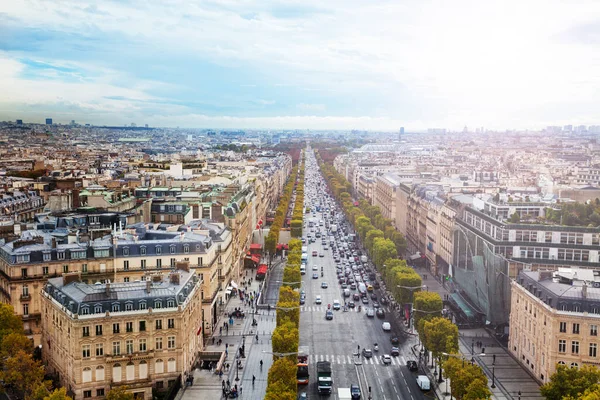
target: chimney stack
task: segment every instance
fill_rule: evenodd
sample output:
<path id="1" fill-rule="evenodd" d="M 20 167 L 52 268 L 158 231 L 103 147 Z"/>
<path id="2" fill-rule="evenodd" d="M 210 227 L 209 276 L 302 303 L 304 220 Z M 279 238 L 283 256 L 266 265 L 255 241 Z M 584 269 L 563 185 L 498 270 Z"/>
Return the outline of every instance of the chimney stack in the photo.
<path id="1" fill-rule="evenodd" d="M 106 296 L 110 297 L 110 282 L 107 282 L 105 285 L 105 292 Z"/>
<path id="2" fill-rule="evenodd" d="M 180 283 L 180 277 L 179 273 L 175 272 L 170 274 L 170 283 L 177 285 L 181 284 Z"/>
<path id="3" fill-rule="evenodd" d="M 152 282 L 148 280 L 146 282 L 146 293 L 148 293 L 148 295 L 151 291 L 152 286 Z"/>
<path id="4" fill-rule="evenodd" d="M 584 282 L 582 288 L 582 297 L 583 299 L 587 299 L 587 291 L 588 287 L 586 282 Z"/>

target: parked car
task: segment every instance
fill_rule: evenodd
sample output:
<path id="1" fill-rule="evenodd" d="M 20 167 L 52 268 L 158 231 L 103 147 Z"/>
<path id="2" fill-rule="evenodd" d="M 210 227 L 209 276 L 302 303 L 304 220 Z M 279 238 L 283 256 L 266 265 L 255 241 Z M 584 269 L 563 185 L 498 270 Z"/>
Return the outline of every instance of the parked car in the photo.
<path id="1" fill-rule="evenodd" d="M 407 364 L 407 368 L 411 371 L 418 371 L 418 366 L 417 362 L 413 360 L 408 360 L 406 366 Z"/>
<path id="2" fill-rule="evenodd" d="M 382 323 L 382 329 L 385 331 L 391 331 L 391 324 L 388 322 L 386 321 Z"/>

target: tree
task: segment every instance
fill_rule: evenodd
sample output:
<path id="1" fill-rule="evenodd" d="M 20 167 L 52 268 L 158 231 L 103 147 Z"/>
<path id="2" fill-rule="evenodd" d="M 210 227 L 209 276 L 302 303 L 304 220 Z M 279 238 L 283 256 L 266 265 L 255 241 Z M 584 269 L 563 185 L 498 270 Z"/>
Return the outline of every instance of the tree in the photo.
<path id="1" fill-rule="evenodd" d="M 272 348 L 274 353 L 297 353 L 299 344 L 299 333 L 297 325 L 287 319 L 275 328 L 272 335 Z M 289 355 L 290 360 L 297 360 L 297 354 Z M 280 356 L 274 355 L 274 361 Z"/>
<path id="2" fill-rule="evenodd" d="M 569 397 L 576 399 L 589 388 L 596 384 L 600 381 L 600 371 L 594 366 L 584 364 L 579 368 L 571 368 L 564 365 L 557 365 L 555 373 L 550 377 L 550 381 L 543 385 L 540 389 L 541 394 L 548 400 L 561 400 L 564 398 Z"/>
<path id="3" fill-rule="evenodd" d="M 44 376 L 44 368 L 39 361 L 34 360 L 32 355 L 20 350 L 12 356 L 6 359 L 4 363 L 4 369 L 0 373 L 0 377 L 6 384 L 11 385 L 18 391 L 22 393 L 28 399 L 42 381 Z"/>
<path id="4" fill-rule="evenodd" d="M 417 329 L 419 335 L 423 340 L 423 327 L 424 321 L 433 319 L 433 318 L 441 316 L 441 312 L 443 308 L 443 302 L 439 294 L 435 292 L 422 291 L 414 294 L 413 306 L 415 310 L 413 314 L 414 321 L 414 325 Z M 439 313 L 429 313 L 434 311 L 439 311 Z"/>
<path id="5" fill-rule="evenodd" d="M 384 233 L 380 230 L 376 229 L 374 229 L 367 232 L 365 241 L 365 245 L 370 254 L 371 252 L 372 254 L 373 247 L 373 243 L 375 238 L 382 238 L 384 237 Z"/>
<path id="6" fill-rule="evenodd" d="M 445 318 L 436 317 L 423 323 L 423 337 L 426 348 L 432 352 L 433 356 L 441 360 L 442 353 L 448 353 L 453 354 L 458 352 L 458 327 Z"/>
<path id="7" fill-rule="evenodd" d="M 393 242 L 388 239 L 379 238 L 375 238 L 374 241 L 372 256 L 373 258 L 373 262 L 379 270 L 388 259 L 393 259 L 397 258 L 397 253 L 396 248 Z"/>
<path id="8" fill-rule="evenodd" d="M 484 380 L 480 377 L 473 379 L 467 387 L 465 395 L 461 398 L 464 400 L 486 400 L 490 399 L 492 394 L 487 385 L 487 379 Z"/>
<path id="9" fill-rule="evenodd" d="M 110 390 L 106 395 L 106 400 L 132 400 L 135 398 L 134 397 L 133 393 L 127 391 L 128 387 L 126 386 L 120 386 Z"/>
<path id="10" fill-rule="evenodd" d="M 278 301 L 283 302 L 298 302 L 299 300 L 299 293 L 295 291 L 290 287 L 285 285 L 280 287 Z"/>
<path id="11" fill-rule="evenodd" d="M 562 399 L 565 400 L 600 400 L 600 386 L 599 384 L 595 384 L 588 388 L 587 388 L 583 394 L 579 394 L 577 398 L 571 396 L 567 396 Z"/>
<path id="12" fill-rule="evenodd" d="M 413 270 L 411 268 L 409 272 L 397 272 L 396 275 L 394 290 L 396 301 L 401 305 L 413 302 L 413 294 L 421 290 L 422 284 L 422 277 Z"/>
<path id="13" fill-rule="evenodd" d="M 265 250 L 266 250 L 270 253 L 271 257 L 275 254 L 277 243 L 277 239 L 274 234 L 271 234 L 271 230 L 265 239 Z"/>
<path id="14" fill-rule="evenodd" d="M 512 223 L 516 224 L 520 222 L 520 217 L 518 213 L 516 211 L 515 213 L 511 215 L 508 221 L 510 222 L 508 223 Z"/>
<path id="15" fill-rule="evenodd" d="M 267 382 L 268 386 L 275 385 L 278 381 L 281 386 L 279 390 L 281 392 L 292 392 L 296 393 L 297 384 L 297 380 L 296 376 L 297 372 L 297 363 L 287 358 L 283 357 L 274 361 L 274 362 L 269 370 Z"/>
<path id="16" fill-rule="evenodd" d="M 12 306 L 4 303 L 0 303 L 0 343 L 5 336 L 11 333 L 16 333 L 23 334 L 23 322 L 19 316 L 15 314 Z"/>
<path id="17" fill-rule="evenodd" d="M 451 380 L 452 395 L 458 399 L 488 399 L 492 396 L 487 387 L 487 378 L 483 371 L 478 365 L 467 362 L 463 359 L 461 360 L 455 357 L 450 357 L 443 362 L 443 366 L 446 378 Z"/>
<path id="18" fill-rule="evenodd" d="M 33 390 L 29 398 L 29 400 L 43 400 L 50 395 L 50 391 L 52 388 L 52 381 L 48 380 L 40 382 Z"/>
<path id="19" fill-rule="evenodd" d="M 66 394 L 66 388 L 62 387 L 62 388 L 55 389 L 54 391 L 44 398 L 44 400 L 72 400 L 72 398 Z"/>
<path id="20" fill-rule="evenodd" d="M 14 356 L 20 351 L 29 354 L 33 354 L 33 345 L 30 339 L 23 335 L 18 333 L 10 333 L 4 337 L 0 345 L 0 364 L 2 359 L 6 359 Z"/>
<path id="21" fill-rule="evenodd" d="M 277 381 L 268 385 L 264 400 L 296 400 L 297 396 L 296 391 L 288 391 L 288 386 L 279 381 Z"/>

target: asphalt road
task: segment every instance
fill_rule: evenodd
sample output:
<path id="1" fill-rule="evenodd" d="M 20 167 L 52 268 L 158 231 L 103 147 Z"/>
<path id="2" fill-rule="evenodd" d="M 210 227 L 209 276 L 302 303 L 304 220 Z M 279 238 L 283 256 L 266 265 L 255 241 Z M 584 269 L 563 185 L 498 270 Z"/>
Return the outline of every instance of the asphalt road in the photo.
<path id="1" fill-rule="evenodd" d="M 310 382 L 307 386 L 299 386 L 299 391 L 306 391 L 311 399 L 318 397 L 316 378 L 316 361 L 331 361 L 334 386 L 332 398 L 337 399 L 337 388 L 349 388 L 351 384 L 360 384 L 363 399 L 367 399 L 369 385 L 372 391 L 371 395 L 373 399 L 420 399 L 434 396 L 433 392 L 423 394 L 416 384 L 416 374 L 407 369 L 406 361 L 415 359 L 409 347 L 417 342 L 416 337 L 404 334 L 399 318 L 385 306 L 386 315 L 384 319 L 368 318 L 365 313 L 365 307 L 372 307 L 371 300 L 368 306 L 363 305 L 360 313 L 357 308 L 347 311 L 335 311 L 333 320 L 325 320 L 325 313 L 327 306 L 337 299 L 344 305 L 344 298 L 336 274 L 336 269 L 331 250 L 324 250 L 318 238 L 316 243 L 308 245 L 308 260 L 307 273 L 303 277 L 303 287 L 306 292 L 306 304 L 301 307 L 300 330 L 300 345 L 309 347 L 309 360 Z M 381 355 L 389 354 L 392 346 L 390 340 L 392 336 L 400 337 L 400 356 L 392 358 L 392 365 L 384 365 L 381 361 Z M 358 346 L 372 348 L 374 343 L 379 343 L 379 352 L 373 352 L 373 357 L 367 360 L 356 357 Z M 382 321 L 389 321 L 393 327 L 391 333 L 382 330 Z M 324 257 L 312 257 L 312 250 L 324 253 Z M 322 296 L 322 305 L 315 304 L 316 295 Z M 321 288 L 321 282 L 328 282 L 328 289 Z M 324 277 L 321 277 L 321 266 L 324 266 Z M 313 279 L 313 272 L 318 273 L 318 279 Z M 322 215 L 317 213 L 315 219 L 322 219 Z M 312 270 L 313 265 L 317 265 L 317 271 Z"/>

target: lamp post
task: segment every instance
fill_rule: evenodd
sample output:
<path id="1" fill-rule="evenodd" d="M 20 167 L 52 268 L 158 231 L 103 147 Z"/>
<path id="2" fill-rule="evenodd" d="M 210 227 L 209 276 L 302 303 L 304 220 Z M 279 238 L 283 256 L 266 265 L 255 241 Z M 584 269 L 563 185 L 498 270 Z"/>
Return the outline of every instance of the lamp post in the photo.
<path id="1" fill-rule="evenodd" d="M 492 383 L 491 388 L 496 388 L 495 381 L 495 368 L 493 365 L 492 370 Z"/>
<path id="2" fill-rule="evenodd" d="M 518 391 L 518 400 L 521 400 L 521 391 Z"/>

